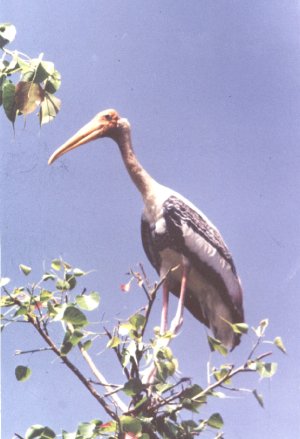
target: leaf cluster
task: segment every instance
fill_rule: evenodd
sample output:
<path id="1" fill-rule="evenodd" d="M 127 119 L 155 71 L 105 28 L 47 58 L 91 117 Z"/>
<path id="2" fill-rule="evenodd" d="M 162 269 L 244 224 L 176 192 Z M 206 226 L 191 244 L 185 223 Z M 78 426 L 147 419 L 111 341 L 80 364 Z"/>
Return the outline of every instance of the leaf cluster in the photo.
<path id="1" fill-rule="evenodd" d="M 190 378 L 178 376 L 179 362 L 174 356 L 170 344 L 175 335 L 170 332 L 161 335 L 159 328 L 155 328 L 149 340 L 146 336 L 152 307 L 163 280 L 151 286 L 142 269 L 141 273 L 132 273 L 130 284 L 135 280 L 139 290 L 145 293 L 146 302 L 145 306 L 125 320 L 121 320 L 111 329 L 104 328 L 104 336 L 107 337 L 106 348 L 113 356 L 125 379 L 123 383 L 109 383 L 95 364 L 88 351 L 94 341 L 100 334 L 90 329 L 89 312 L 98 308 L 100 304 L 100 294 L 94 291 L 88 292 L 84 289 L 78 292 L 79 280 L 88 273 L 58 258 L 53 260 L 49 270 L 43 273 L 40 281 L 8 290 L 9 278 L 2 278 L 1 284 L 5 294 L 1 297 L 0 304 L 4 311 L 2 315 L 2 328 L 20 322 L 31 324 L 46 344 L 45 348 L 28 351 L 16 351 L 20 354 L 39 352 L 44 349 L 51 350 L 79 380 L 104 409 L 109 418 L 106 422 L 95 420 L 79 424 L 76 431 L 71 433 L 62 430 L 62 439 L 93 439 L 103 437 L 127 439 L 131 438 L 152 439 L 160 438 L 171 439 L 192 439 L 215 431 L 215 438 L 222 438 L 223 419 L 220 413 L 213 413 L 207 417 L 203 416 L 203 408 L 208 409 L 210 398 L 225 398 L 229 392 L 251 392 L 260 406 L 264 406 L 263 397 L 257 389 L 234 388 L 234 377 L 245 372 L 257 373 L 259 379 L 270 378 L 276 373 L 277 364 L 273 362 L 266 362 L 265 358 L 270 356 L 271 352 L 258 352 L 263 343 L 269 343 L 286 353 L 282 339 L 278 336 L 272 341 L 265 341 L 265 335 L 268 324 L 268 319 L 262 320 L 257 327 L 252 328 L 252 346 L 246 360 L 238 366 L 228 363 L 217 366 L 209 365 L 208 382 L 201 386 L 192 382 Z M 25 439 L 50 439 L 58 437 L 48 426 L 33 425 L 26 432 Z M 76 349 L 87 363 L 96 380 L 86 377 L 71 360 L 70 352 Z M 228 353 L 225 347 L 215 338 L 208 336 L 208 341 L 211 351 L 226 357 Z M 19 365 L 15 371 L 16 379 L 21 382 L 26 380 L 32 375 L 29 366 Z M 59 344 L 50 337 L 49 325 L 59 323 L 63 331 Z M 248 324 L 230 324 L 233 331 L 245 335 L 248 331 Z M 29 266 L 20 263 L 19 267 L 23 275 L 30 278 L 32 274 Z M 98 392 L 97 387 L 106 389 L 104 394 Z M 131 288 L 121 289 L 128 293 Z"/>
<path id="2" fill-rule="evenodd" d="M 60 110 L 61 102 L 55 95 L 61 84 L 61 78 L 60 73 L 56 70 L 53 62 L 43 60 L 43 53 L 39 57 L 32 59 L 21 52 L 8 50 L 5 46 L 14 40 L 16 33 L 15 27 L 9 23 L 4 23 L 0 25 L 0 48 L 3 53 L 0 63 L 0 102 L 8 119 L 14 124 L 17 115 L 22 115 L 26 116 L 39 108 L 39 121 L 41 125 L 52 121 Z"/>

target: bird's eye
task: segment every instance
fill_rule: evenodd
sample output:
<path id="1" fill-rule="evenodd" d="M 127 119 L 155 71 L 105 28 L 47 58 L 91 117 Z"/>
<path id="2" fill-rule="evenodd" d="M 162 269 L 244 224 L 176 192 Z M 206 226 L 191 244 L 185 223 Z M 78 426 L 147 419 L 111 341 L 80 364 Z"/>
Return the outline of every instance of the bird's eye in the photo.
<path id="1" fill-rule="evenodd" d="M 104 116 L 107 121 L 111 121 L 112 119 L 112 115 L 111 114 L 107 114 Z"/>

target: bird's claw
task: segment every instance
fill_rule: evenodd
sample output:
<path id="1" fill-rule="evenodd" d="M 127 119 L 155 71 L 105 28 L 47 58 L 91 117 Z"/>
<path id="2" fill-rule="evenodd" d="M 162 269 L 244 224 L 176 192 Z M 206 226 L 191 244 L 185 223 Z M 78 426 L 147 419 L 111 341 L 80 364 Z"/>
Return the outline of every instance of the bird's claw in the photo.
<path id="1" fill-rule="evenodd" d="M 182 326 L 183 322 L 183 318 L 181 316 L 179 320 L 175 317 L 172 321 L 170 327 L 170 332 L 175 335 L 177 335 Z"/>

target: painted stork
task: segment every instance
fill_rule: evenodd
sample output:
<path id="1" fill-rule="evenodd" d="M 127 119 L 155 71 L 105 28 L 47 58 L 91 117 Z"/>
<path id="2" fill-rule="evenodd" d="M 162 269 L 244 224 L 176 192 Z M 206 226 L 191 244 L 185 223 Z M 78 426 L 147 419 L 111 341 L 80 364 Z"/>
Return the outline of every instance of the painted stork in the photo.
<path id="1" fill-rule="evenodd" d="M 161 333 L 167 331 L 167 319 L 169 291 L 179 298 L 176 314 L 170 325 L 170 331 L 176 334 L 182 325 L 184 306 L 188 309 L 195 318 L 211 329 L 215 337 L 231 350 L 239 343 L 239 335 L 235 334 L 228 322 L 239 323 L 244 321 L 241 284 L 232 258 L 218 230 L 199 209 L 181 195 L 155 181 L 140 164 L 134 153 L 131 141 L 131 129 L 128 120 L 120 117 L 115 110 L 109 109 L 99 113 L 72 137 L 52 154 L 48 163 L 52 164 L 57 158 L 79 146 L 99 138 L 108 137 L 116 142 L 120 150 L 123 161 L 130 176 L 143 198 L 144 206 L 141 223 L 142 240 L 145 253 L 161 278 L 166 277 L 163 286 L 163 297 L 161 321 Z"/>

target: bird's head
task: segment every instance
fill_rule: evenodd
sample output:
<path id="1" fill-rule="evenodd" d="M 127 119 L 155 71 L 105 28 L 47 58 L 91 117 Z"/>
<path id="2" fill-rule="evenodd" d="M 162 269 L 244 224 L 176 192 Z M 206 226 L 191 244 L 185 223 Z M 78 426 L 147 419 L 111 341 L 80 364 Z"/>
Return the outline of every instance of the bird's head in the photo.
<path id="1" fill-rule="evenodd" d="M 55 151 L 48 160 L 48 164 L 52 164 L 57 159 L 64 154 L 84 144 L 99 138 L 109 137 L 117 141 L 120 134 L 123 129 L 129 128 L 129 122 L 125 119 L 120 117 L 116 110 L 112 109 L 108 109 L 99 113 L 88 123 L 84 126 L 74 135 Z"/>

